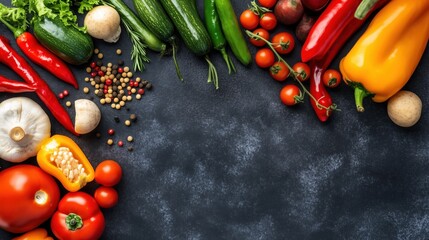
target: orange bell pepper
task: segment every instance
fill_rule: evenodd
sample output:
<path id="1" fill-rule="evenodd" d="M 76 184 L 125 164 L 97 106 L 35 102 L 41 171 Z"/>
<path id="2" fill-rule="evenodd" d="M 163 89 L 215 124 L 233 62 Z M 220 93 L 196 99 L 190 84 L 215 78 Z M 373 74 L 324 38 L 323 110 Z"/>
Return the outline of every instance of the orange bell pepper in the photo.
<path id="1" fill-rule="evenodd" d="M 89 182 L 93 181 L 95 176 L 94 168 L 92 166 L 90 162 L 79 146 L 69 137 L 61 135 L 55 135 L 43 141 L 37 156 L 37 162 L 42 169 L 56 178 L 61 182 L 65 189 L 71 192 L 75 192 L 79 190 Z"/>
<path id="2" fill-rule="evenodd" d="M 48 237 L 48 233 L 45 229 L 41 228 L 37 228 L 35 229 L 30 231 L 20 236 L 14 238 L 11 240 L 53 240 L 53 238 L 49 236 Z"/>
<path id="3" fill-rule="evenodd" d="M 429 0 L 420 0 L 416 1 L 404 0 L 391 0 L 384 8 L 379 11 L 370 24 L 367 29 L 340 63 L 340 69 L 344 79 L 345 83 L 354 88 L 356 106 L 358 111 L 364 111 L 363 100 L 366 96 L 371 96 L 374 102 L 383 102 L 387 100 L 401 89 L 407 82 L 417 67 L 427 45 L 429 36 Z"/>

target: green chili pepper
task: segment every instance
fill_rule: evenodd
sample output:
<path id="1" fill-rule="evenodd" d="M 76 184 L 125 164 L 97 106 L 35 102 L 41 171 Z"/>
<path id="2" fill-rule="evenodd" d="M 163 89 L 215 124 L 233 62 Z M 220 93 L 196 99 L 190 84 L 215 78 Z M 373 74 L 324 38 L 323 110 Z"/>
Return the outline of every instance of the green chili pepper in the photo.
<path id="1" fill-rule="evenodd" d="M 243 34 L 238 22 L 237 18 L 230 0 L 215 0 L 215 5 L 220 21 L 225 38 L 235 56 L 242 64 L 246 66 L 250 64 L 252 60 L 252 57 L 246 41 Z"/>
<path id="2" fill-rule="evenodd" d="M 229 73 L 233 70 L 235 73 L 235 67 L 233 63 L 226 50 L 227 43 L 224 35 L 217 11 L 215 5 L 215 0 L 204 0 L 204 14 L 206 27 L 213 43 L 213 47 L 220 52 L 227 65 Z"/>

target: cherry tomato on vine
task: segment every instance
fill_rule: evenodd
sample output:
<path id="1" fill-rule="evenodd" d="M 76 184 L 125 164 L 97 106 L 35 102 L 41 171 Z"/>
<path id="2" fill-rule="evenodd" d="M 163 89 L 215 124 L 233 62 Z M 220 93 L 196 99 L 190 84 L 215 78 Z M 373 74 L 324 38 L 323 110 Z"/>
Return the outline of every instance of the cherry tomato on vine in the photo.
<path id="1" fill-rule="evenodd" d="M 300 102 L 302 102 L 303 95 L 300 89 L 300 88 L 293 84 L 288 84 L 283 87 L 280 92 L 280 98 L 283 104 L 284 104 L 287 106 L 291 106 L 295 105 Z"/>
<path id="2" fill-rule="evenodd" d="M 241 14 L 239 19 L 242 26 L 244 28 L 248 30 L 254 30 L 259 24 L 260 17 L 256 13 L 249 9 L 245 9 Z"/>
<path id="3" fill-rule="evenodd" d="M 334 69 L 329 69 L 325 71 L 322 78 L 324 85 L 330 88 L 334 88 L 338 86 L 341 82 L 341 73 L 338 71 Z"/>
<path id="4" fill-rule="evenodd" d="M 298 80 L 302 82 L 303 82 L 309 79 L 310 75 L 310 68 L 308 65 L 308 64 L 301 62 L 296 62 L 298 63 L 294 64 L 292 68 L 297 75 Z"/>
<path id="5" fill-rule="evenodd" d="M 118 202 L 119 197 L 118 196 L 118 192 L 113 187 L 109 187 L 101 186 L 96 189 L 94 193 L 94 197 L 98 204 L 101 208 L 110 208 L 116 205 Z"/>
<path id="6" fill-rule="evenodd" d="M 105 160 L 100 163 L 97 166 L 95 170 L 95 181 L 101 185 L 111 187 L 119 183 L 122 177 L 122 169 L 121 167 L 116 161 L 112 160 Z"/>
<path id="7" fill-rule="evenodd" d="M 274 79 L 278 81 L 285 81 L 288 77 L 290 73 L 290 71 L 286 64 L 285 63 L 281 61 L 277 61 L 270 67 L 269 72 L 270 76 Z"/>
<path id="8" fill-rule="evenodd" d="M 277 0 L 258 0 L 259 5 L 266 8 L 270 8 L 274 7 L 274 6 L 277 2 Z"/>
<path id="9" fill-rule="evenodd" d="M 293 35 L 288 32 L 279 32 L 273 36 L 271 41 L 274 48 L 279 54 L 287 54 L 291 52 L 295 47 L 295 40 L 293 36 Z"/>
<path id="10" fill-rule="evenodd" d="M 267 48 L 262 48 L 258 50 L 255 55 L 255 61 L 257 65 L 261 68 L 266 68 L 270 67 L 274 64 L 275 60 L 275 56 L 271 49 Z"/>
<path id="11" fill-rule="evenodd" d="M 274 29 L 277 25 L 277 19 L 273 12 L 267 12 L 262 15 L 259 21 L 260 26 L 265 29 L 269 31 Z"/>
<path id="12" fill-rule="evenodd" d="M 270 35 L 268 31 L 262 28 L 257 28 L 257 29 L 253 31 L 253 34 L 257 35 L 267 40 L 269 40 Z M 255 46 L 260 47 L 264 46 L 266 43 L 266 42 L 260 39 L 255 38 L 251 37 L 250 38 L 249 40 L 251 44 Z"/>

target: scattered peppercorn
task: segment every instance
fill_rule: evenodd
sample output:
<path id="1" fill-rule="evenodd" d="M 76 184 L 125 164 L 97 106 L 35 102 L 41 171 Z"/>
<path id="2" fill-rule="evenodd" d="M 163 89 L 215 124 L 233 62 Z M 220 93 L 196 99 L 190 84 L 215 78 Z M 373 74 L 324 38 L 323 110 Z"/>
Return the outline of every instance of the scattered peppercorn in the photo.
<path id="1" fill-rule="evenodd" d="M 108 139 L 107 142 L 108 145 L 112 145 L 114 143 L 112 139 Z"/>
<path id="2" fill-rule="evenodd" d="M 133 146 L 132 148 L 131 146 L 127 148 L 129 150 L 127 151 L 131 151 L 129 152 L 133 151 Z"/>
<path id="3" fill-rule="evenodd" d="M 118 146 L 121 147 L 124 145 L 123 141 L 119 140 L 121 141 L 118 141 Z"/>
<path id="4" fill-rule="evenodd" d="M 119 123 L 120 121 L 120 120 L 118 116 L 114 116 L 114 118 L 115 122 Z"/>
<path id="5" fill-rule="evenodd" d="M 131 121 L 129 120 L 125 120 L 125 124 L 126 126 L 130 126 L 131 125 Z"/>
<path id="6" fill-rule="evenodd" d="M 110 135 L 114 135 L 115 132 L 114 129 L 108 129 L 108 134 Z"/>
<path id="7" fill-rule="evenodd" d="M 128 142 L 132 142 L 133 141 L 133 137 L 132 136 L 128 136 L 127 139 Z"/>
<path id="8" fill-rule="evenodd" d="M 69 107 L 73 104 L 69 101 L 67 101 L 66 104 L 67 107 Z"/>
<path id="9" fill-rule="evenodd" d="M 63 94 L 64 96 L 68 96 L 69 94 L 68 90 L 63 90 Z"/>
<path id="10" fill-rule="evenodd" d="M 116 52 L 117 55 L 121 55 L 122 54 L 122 50 L 121 49 L 117 49 Z"/>
<path id="11" fill-rule="evenodd" d="M 131 121 L 135 122 L 137 118 L 136 114 L 133 113 L 132 115 L 131 113 L 129 117 Z"/>

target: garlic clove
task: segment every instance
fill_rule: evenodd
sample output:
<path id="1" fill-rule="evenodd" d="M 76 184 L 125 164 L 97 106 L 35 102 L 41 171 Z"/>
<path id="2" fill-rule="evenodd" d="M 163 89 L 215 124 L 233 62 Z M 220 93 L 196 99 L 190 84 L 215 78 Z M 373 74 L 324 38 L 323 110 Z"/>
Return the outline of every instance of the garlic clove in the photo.
<path id="1" fill-rule="evenodd" d="M 74 102 L 75 109 L 75 129 L 76 133 L 81 134 L 86 134 L 92 131 L 97 127 L 100 122 L 101 118 L 101 114 L 100 110 L 96 104 L 92 101 L 87 99 L 79 99 Z"/>

